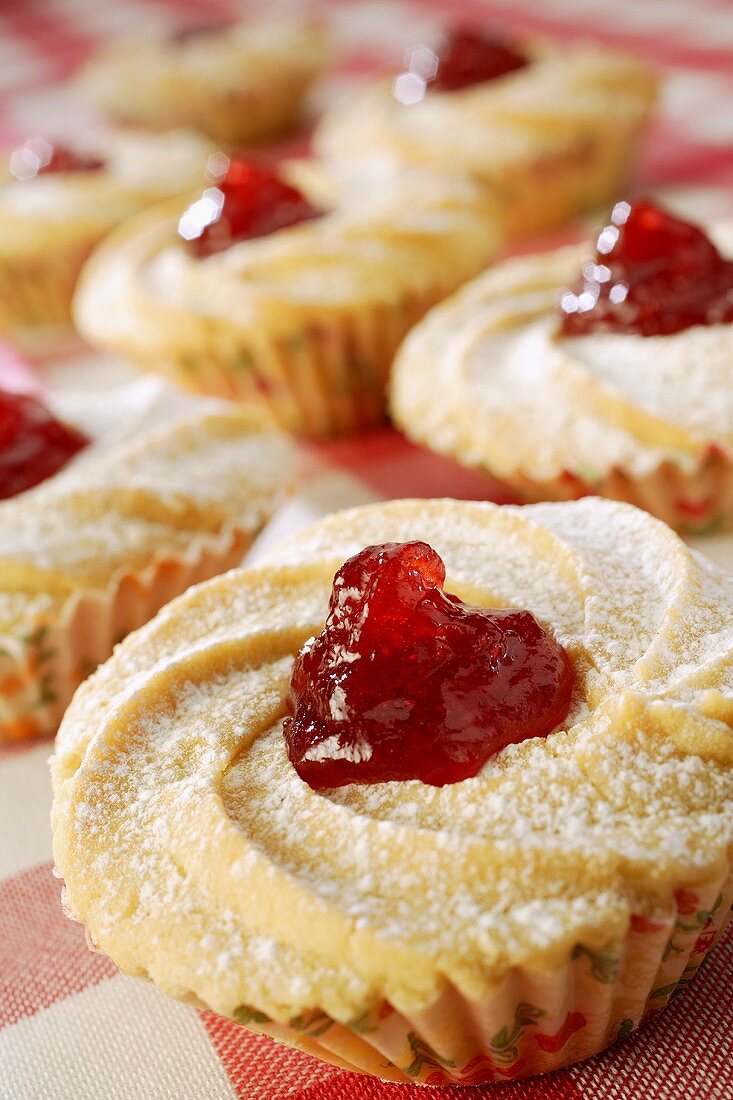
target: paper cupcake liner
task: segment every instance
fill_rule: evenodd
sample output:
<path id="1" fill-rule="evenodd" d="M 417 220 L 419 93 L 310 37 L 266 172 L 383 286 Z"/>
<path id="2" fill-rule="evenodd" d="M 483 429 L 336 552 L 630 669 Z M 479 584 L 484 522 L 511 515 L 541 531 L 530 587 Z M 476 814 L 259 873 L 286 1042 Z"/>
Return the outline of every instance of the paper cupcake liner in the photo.
<path id="1" fill-rule="evenodd" d="M 288 78 L 282 74 L 277 88 L 268 82 L 267 86 L 257 90 L 230 94 L 220 101 L 210 100 L 202 111 L 199 126 L 215 140 L 232 145 L 258 143 L 283 134 L 295 125 L 300 116 L 306 91 L 312 79 L 294 75 Z"/>
<path id="2" fill-rule="evenodd" d="M 392 411 L 398 426 L 417 443 L 487 475 L 504 486 L 520 500 L 528 503 L 575 500 L 587 496 L 598 496 L 634 505 L 650 513 L 682 533 L 700 535 L 733 529 L 733 457 L 716 444 L 710 444 L 695 463 L 687 467 L 666 459 L 644 474 L 634 474 L 619 466 L 611 467 L 602 474 L 577 468 L 564 470 L 556 476 L 543 479 L 531 475 L 520 468 L 510 472 L 494 467 L 489 460 L 476 458 L 476 429 L 470 425 L 453 423 L 461 432 L 452 436 L 450 443 L 441 445 L 420 426 L 418 432 L 401 405 L 393 401 Z"/>
<path id="3" fill-rule="evenodd" d="M 478 1085 L 550 1072 L 597 1054 L 658 1013 L 688 984 L 728 923 L 733 899 L 733 876 L 729 870 L 718 881 L 676 891 L 674 908 L 660 916 L 633 915 L 626 936 L 596 950 L 577 944 L 564 966 L 544 973 L 516 967 L 482 1001 L 469 1000 L 450 986 L 429 1009 L 406 1016 L 384 1001 L 374 1011 L 345 1025 L 317 1009 L 282 1024 L 245 1005 L 235 1014 L 238 1023 L 346 1069 L 401 1083 Z"/>
<path id="4" fill-rule="evenodd" d="M 71 324 L 71 304 L 77 279 L 83 265 L 96 243 L 87 239 L 81 243 L 68 246 L 61 251 L 53 251 L 5 260 L 0 258 L 0 335 L 22 340 L 24 334 L 34 334 L 41 330 L 67 329 Z"/>
<path id="5" fill-rule="evenodd" d="M 280 426 L 297 435 L 319 437 L 348 434 L 379 424 L 386 415 L 386 388 L 392 360 L 406 332 L 451 289 L 452 285 L 405 296 L 398 303 L 374 305 L 359 315 L 350 314 L 313 323 L 287 338 L 235 340 L 226 345 L 214 345 L 184 353 L 163 363 L 157 357 L 148 364 L 151 370 L 162 370 L 180 384 L 199 393 L 265 406 Z"/>
<path id="6" fill-rule="evenodd" d="M 140 126 L 157 131 L 193 126 L 224 145 L 254 144 L 279 135 L 293 126 L 301 112 L 303 98 L 312 78 L 282 73 L 275 88 L 271 82 L 261 88 L 227 89 L 221 94 L 202 94 L 194 99 L 171 97 L 164 89 L 146 94 L 144 99 L 128 97 L 124 99 L 105 97 L 105 109 L 120 124 Z"/>
<path id="7" fill-rule="evenodd" d="M 547 155 L 525 165 L 504 181 L 488 178 L 485 182 L 498 191 L 504 214 L 504 223 L 509 239 L 535 233 L 563 225 L 576 215 L 596 207 L 606 207 L 619 198 L 626 182 L 634 152 L 644 130 L 644 120 L 637 119 L 625 126 L 617 121 L 615 130 L 589 133 L 573 147 Z"/>
<path id="8" fill-rule="evenodd" d="M 36 617 L 27 623 L 22 636 L 0 635 L 0 743 L 42 737 L 54 733 L 78 685 L 107 658 L 122 638 L 151 619 L 166 603 L 192 586 L 238 565 L 257 532 L 233 526 L 218 534 L 196 540 L 184 554 L 163 553 L 143 569 L 124 571 L 112 580 L 106 591 L 81 590 L 68 599 L 60 614 Z"/>
<path id="9" fill-rule="evenodd" d="M 554 479 L 542 483 L 519 472 L 503 480 L 527 500 L 570 500 L 589 495 L 596 495 L 636 505 L 661 519 L 673 528 L 689 534 L 705 534 L 733 528 L 733 460 L 715 445 L 711 445 L 696 465 L 689 470 L 667 461 L 645 475 L 635 476 L 616 466 L 601 478 L 585 477 L 579 472 L 566 471 Z"/>

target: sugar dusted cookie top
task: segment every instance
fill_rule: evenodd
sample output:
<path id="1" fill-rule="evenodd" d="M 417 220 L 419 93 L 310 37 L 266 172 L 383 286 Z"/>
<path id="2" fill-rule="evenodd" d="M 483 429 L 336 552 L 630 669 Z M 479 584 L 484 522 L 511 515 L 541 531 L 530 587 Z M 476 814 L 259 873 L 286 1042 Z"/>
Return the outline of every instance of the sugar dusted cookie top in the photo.
<path id="1" fill-rule="evenodd" d="M 398 358 L 393 381 L 393 405 L 399 421 L 411 435 L 470 464 L 483 465 L 507 479 L 519 472 L 536 482 L 549 482 L 570 470 L 592 485 L 614 468 L 642 478 L 666 461 L 686 471 L 696 467 L 713 443 L 729 455 L 733 450 L 733 388 L 730 381 L 733 358 L 733 323 L 696 324 L 670 334 L 647 335 L 607 330 L 565 337 L 560 326 L 559 302 L 588 263 L 588 244 L 507 261 L 489 270 L 433 313 L 409 335 Z M 732 225 L 720 222 L 710 234 L 724 256 L 731 258 Z"/>
<path id="2" fill-rule="evenodd" d="M 57 147 L 44 140 L 32 139 L 12 153 L 7 168 L 0 173 L 0 256 L 23 255 L 53 244 L 57 246 L 86 237 L 94 238 L 144 207 L 171 196 L 185 193 L 204 179 L 207 161 L 216 148 L 208 140 L 191 130 L 177 129 L 162 135 L 153 135 L 139 130 L 107 130 L 94 132 L 72 149 L 63 151 L 69 167 L 63 170 L 46 171 L 43 162 L 52 158 Z"/>
<path id="3" fill-rule="evenodd" d="M 623 128 L 633 120 L 640 122 L 649 110 L 655 94 L 655 78 L 644 64 L 630 56 L 589 45 L 567 48 L 549 42 L 519 41 L 514 44 L 525 64 L 500 72 L 497 77 L 447 89 L 440 80 L 440 49 L 433 56 L 433 65 L 424 66 L 431 53 L 424 45 L 407 54 L 408 71 L 397 76 L 374 81 L 355 93 L 351 100 L 336 102 L 321 121 L 315 135 L 315 149 L 321 157 L 336 164 L 381 157 L 414 164 L 441 163 L 468 171 L 499 185 L 520 167 L 535 171 L 534 161 L 564 148 L 582 160 L 579 142 L 615 124 Z M 437 66 L 437 76 L 429 75 Z"/>
<path id="4" fill-rule="evenodd" d="M 187 555 L 199 540 L 226 538 L 235 528 L 258 531 L 293 477 L 293 447 L 261 414 L 228 408 L 219 402 L 196 402 L 151 379 L 113 389 L 62 394 L 53 401 L 54 409 L 87 434 L 90 442 L 67 466 L 34 488 L 0 504 L 0 634 L 14 635 L 33 614 L 58 612 L 81 589 L 107 590 L 123 572 L 142 570 L 167 553 Z"/>
<path id="5" fill-rule="evenodd" d="M 600 946 L 625 932 L 631 914 L 669 907 L 674 890 L 719 878 L 733 842 L 732 579 L 688 548 L 663 524 L 628 506 L 590 498 L 580 503 L 519 508 L 445 501 L 394 502 L 335 515 L 294 540 L 267 564 L 221 577 L 178 599 L 128 641 L 79 691 L 60 731 L 54 762 L 54 853 L 71 909 L 86 925 L 94 942 L 126 971 L 149 976 L 164 989 L 233 1016 L 244 1003 L 280 1020 L 315 1004 L 338 1019 L 352 1019 L 382 995 L 403 1011 L 430 1004 L 447 978 L 469 996 L 480 996 L 507 966 L 552 967 L 578 942 Z M 333 574 L 351 554 L 368 544 L 417 539 L 430 543 L 447 563 L 446 589 L 475 605 L 528 608 L 569 652 L 579 684 L 566 723 L 551 735 L 502 750 L 473 778 L 438 788 L 411 780 L 315 791 L 298 777 L 287 755 L 281 729 L 294 655 L 323 626 Z"/>
<path id="6" fill-rule="evenodd" d="M 444 283 L 447 291 L 475 273 L 496 255 L 502 240 L 494 205 L 468 180 L 417 171 L 359 191 L 318 216 L 250 239 L 235 240 L 228 248 L 202 258 L 179 233 L 186 204 L 174 203 L 137 218 L 109 237 L 86 267 L 76 299 L 76 321 L 87 337 L 99 346 L 125 347 L 146 361 L 192 348 L 211 358 L 210 325 L 221 329 L 222 339 L 233 334 L 251 342 L 302 335 L 304 325 L 335 329 L 349 310 L 404 312 L 405 317 Z M 306 179 L 303 193 L 308 200 L 311 181 Z M 390 329 L 380 335 L 390 340 Z"/>

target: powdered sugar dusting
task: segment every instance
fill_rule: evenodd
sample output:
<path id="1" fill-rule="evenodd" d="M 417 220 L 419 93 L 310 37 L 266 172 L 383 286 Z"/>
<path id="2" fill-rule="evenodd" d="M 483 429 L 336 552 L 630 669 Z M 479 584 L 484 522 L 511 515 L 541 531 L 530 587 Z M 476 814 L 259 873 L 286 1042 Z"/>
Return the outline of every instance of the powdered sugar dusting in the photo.
<path id="1" fill-rule="evenodd" d="M 382 990 L 398 1004 L 429 1003 L 444 975 L 470 994 L 506 965 L 557 960 L 577 942 L 605 942 L 626 928 L 630 912 L 668 907 L 673 889 L 712 876 L 733 841 L 732 639 L 733 581 L 690 551 L 664 525 L 627 506 L 588 499 L 577 504 L 511 508 L 450 502 L 398 502 L 334 516 L 287 545 L 268 565 L 218 579 L 180 598 L 133 638 L 81 689 L 62 726 L 54 765 L 56 858 L 73 906 L 102 948 L 125 967 L 147 973 L 166 989 L 233 1015 L 245 1003 L 280 1019 L 316 1005 L 340 1019 L 353 1019 Z M 503 750 L 473 779 L 438 789 L 413 781 L 315 792 L 300 780 L 288 760 L 281 729 L 293 656 L 324 622 L 333 572 L 354 550 L 373 542 L 419 538 L 433 545 L 447 563 L 447 590 L 486 605 L 529 606 L 572 653 L 581 683 L 565 730 Z"/>
<path id="2" fill-rule="evenodd" d="M 17 606 L 21 590 L 30 616 L 41 594 L 47 592 L 52 606 L 62 604 L 79 585 L 104 588 L 118 570 L 145 567 L 158 553 L 187 553 L 194 539 L 238 526 L 255 533 L 276 506 L 292 477 L 294 450 L 287 439 L 262 424 L 219 403 L 173 401 L 155 409 L 134 405 L 152 424 L 131 440 L 118 430 L 113 416 L 104 419 L 89 454 L 36 488 L 0 505 L 0 579 L 4 568 L 9 591 L 0 592 L 0 628 L 10 629 L 24 616 Z M 34 580 L 40 570 L 47 575 L 41 582 Z M 123 402 L 120 419 L 130 410 Z"/>
<path id="3" fill-rule="evenodd" d="M 456 95 L 432 92 L 405 106 L 392 92 L 392 80 L 373 81 L 359 96 L 337 102 L 319 125 L 314 139 L 317 152 L 333 164 L 337 177 L 360 177 L 353 167 L 393 161 L 397 170 L 406 163 L 430 163 L 472 174 L 491 183 L 512 187 L 512 172 L 537 173 L 551 158 L 575 151 L 579 140 L 598 129 L 604 134 L 609 124 L 623 133 L 632 121 L 638 124 L 649 109 L 654 80 L 634 58 L 592 47 L 562 49 L 527 44 L 533 63 L 497 81 L 484 81 Z"/>
<path id="4" fill-rule="evenodd" d="M 642 477 L 666 461 L 685 469 L 692 469 L 713 442 L 726 452 L 733 452 L 733 389 L 730 384 L 733 343 L 733 325 L 696 326 L 670 336 L 652 337 L 604 333 L 558 340 L 555 313 L 560 289 L 577 281 L 588 246 L 509 261 L 487 272 L 447 305 L 436 311 L 411 334 L 398 363 L 394 385 L 396 411 L 408 430 L 434 447 L 508 478 L 520 471 L 538 481 L 552 480 L 568 469 L 592 484 L 616 467 Z"/>

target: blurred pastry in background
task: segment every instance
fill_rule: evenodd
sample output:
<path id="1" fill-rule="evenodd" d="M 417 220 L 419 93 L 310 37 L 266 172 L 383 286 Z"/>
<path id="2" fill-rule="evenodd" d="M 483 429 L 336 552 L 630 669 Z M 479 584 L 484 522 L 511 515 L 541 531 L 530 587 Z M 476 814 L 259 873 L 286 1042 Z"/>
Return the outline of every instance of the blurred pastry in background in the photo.
<path id="1" fill-rule="evenodd" d="M 280 174 L 249 160 L 224 158 L 220 182 L 186 201 L 168 202 L 119 228 L 90 259 L 80 284 L 74 313 L 80 331 L 93 345 L 123 353 L 144 367 L 164 373 L 196 391 L 265 405 L 283 427 L 301 435 L 318 436 L 347 433 L 381 422 L 385 413 L 385 389 L 393 355 L 406 332 L 426 311 L 493 260 L 502 244 L 498 218 L 488 207 L 483 192 L 468 180 L 412 170 L 397 178 L 366 178 L 333 209 L 322 208 L 287 179 L 287 165 Z"/>
<path id="2" fill-rule="evenodd" d="M 612 202 L 626 183 L 629 164 L 655 100 L 657 80 L 646 64 L 633 57 L 591 44 L 568 47 L 523 36 L 502 36 L 477 29 L 458 29 L 433 46 L 417 45 L 406 53 L 404 72 L 373 80 L 327 110 L 315 133 L 314 151 L 327 162 L 336 181 L 349 179 L 357 162 L 377 158 L 397 169 L 403 164 L 445 167 L 468 174 L 492 189 L 501 201 L 507 233 L 512 237 L 560 225 L 581 211 Z"/>
<path id="3" fill-rule="evenodd" d="M 114 43 L 89 62 L 80 76 L 81 88 L 97 106 L 117 122 L 159 130 L 190 124 L 223 144 L 251 144 L 280 135 L 298 119 L 308 91 L 331 57 L 327 33 L 320 23 L 286 19 L 275 21 L 224 24 L 204 23 L 164 36 L 160 35 Z"/>
<path id="4" fill-rule="evenodd" d="M 618 202 L 593 251 L 587 244 L 509 260 L 488 271 L 431 314 L 410 334 L 396 360 L 391 405 L 395 420 L 413 439 L 505 481 L 525 500 L 561 500 L 599 494 L 641 506 L 677 528 L 700 533 L 733 526 L 733 225 L 718 223 L 709 235 L 648 201 Z"/>
<path id="5" fill-rule="evenodd" d="M 161 135 L 128 130 L 99 133 L 73 145 L 61 145 L 39 137 L 31 139 L 11 153 L 4 169 L 0 169 L 0 335 L 28 340 L 68 324 L 74 287 L 82 265 L 92 249 L 110 229 L 139 210 L 169 196 L 182 194 L 197 184 L 215 147 L 191 130 L 180 130 Z"/>
<path id="6" fill-rule="evenodd" d="M 0 425 L 3 447 L 0 457 L 0 743 L 53 733 L 77 685 L 102 661 L 125 634 L 143 624 L 176 594 L 239 563 L 250 543 L 279 504 L 294 476 L 294 447 L 258 410 L 238 410 L 218 402 L 200 402 L 149 378 L 94 392 L 78 391 L 44 401 L 35 396 L 0 391 Z"/>

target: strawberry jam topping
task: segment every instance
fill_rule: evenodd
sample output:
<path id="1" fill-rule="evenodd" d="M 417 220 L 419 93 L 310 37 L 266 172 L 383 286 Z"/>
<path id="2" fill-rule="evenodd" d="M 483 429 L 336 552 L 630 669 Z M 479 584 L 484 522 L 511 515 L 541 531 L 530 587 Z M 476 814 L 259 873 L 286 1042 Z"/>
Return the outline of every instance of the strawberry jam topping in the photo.
<path id="1" fill-rule="evenodd" d="M 562 334 L 566 336 L 583 335 L 594 332 L 617 332 L 648 336 L 672 334 L 693 326 L 733 322 L 733 262 L 723 257 L 704 232 L 694 225 L 676 217 L 648 200 L 616 203 L 611 222 L 599 234 L 595 257 L 585 265 L 578 286 L 562 294 L 560 304 Z"/>
<path id="2" fill-rule="evenodd" d="M 28 394 L 13 393 L 0 390 L 0 499 L 7 499 L 35 486 L 63 468 L 71 458 L 88 444 L 87 438 L 79 431 L 58 421 L 38 399 Z"/>
<path id="3" fill-rule="evenodd" d="M 187 240 L 189 249 L 198 257 L 205 257 L 224 250 L 236 242 L 261 237 L 303 221 L 319 217 L 322 212 L 312 206 L 302 194 L 271 169 L 241 158 L 232 158 L 223 177 L 216 187 L 207 189 L 202 197 L 187 210 L 179 224 L 179 233 Z"/>
<path id="4" fill-rule="evenodd" d="M 446 576 L 444 562 L 429 545 L 419 541 L 370 546 L 350 558 L 335 575 L 325 629 L 301 649 L 292 672 L 290 699 L 292 714 L 283 724 L 289 759 L 302 779 L 315 788 L 415 779 L 438 787 L 476 775 L 487 760 L 509 744 L 549 735 L 567 716 L 575 679 L 564 649 L 541 626 L 528 610 L 476 608 L 441 590 Z"/>
<path id="5" fill-rule="evenodd" d="M 430 84 L 431 89 L 443 92 L 456 91 L 475 84 L 494 80 L 527 65 L 530 60 L 515 49 L 510 41 L 499 36 L 470 29 L 459 29 L 451 34 L 446 45 L 439 51 L 437 72 Z"/>

